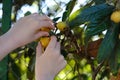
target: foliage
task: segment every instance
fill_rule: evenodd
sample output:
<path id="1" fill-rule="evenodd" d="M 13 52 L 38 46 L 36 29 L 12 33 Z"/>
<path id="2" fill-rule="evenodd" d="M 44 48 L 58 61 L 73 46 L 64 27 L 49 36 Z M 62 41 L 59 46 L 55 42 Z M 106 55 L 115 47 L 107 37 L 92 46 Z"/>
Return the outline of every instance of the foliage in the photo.
<path id="1" fill-rule="evenodd" d="M 3 1 L 3 12 L 2 25 L 0 34 L 3 34 L 9 30 L 11 23 L 11 18 L 10 20 L 11 16 L 12 2 L 11 0 L 7 1 Z M 8 67 L 7 66 L 8 60 L 8 56 L 6 56 L 2 61 L 0 64 L 1 68 L 2 67 L 4 68 L 0 70 L 0 74 L 2 75 L 2 73 L 7 74 L 7 72 L 5 72 L 9 69 L 7 69 Z M 2 79 L 6 80 L 7 79 L 7 75 L 4 75 L 2 76 L 3 78 L 0 77 L 0 79 Z"/>
<path id="2" fill-rule="evenodd" d="M 75 6 L 79 4 L 79 0 L 71 0 L 67 3 L 60 1 L 54 0 L 54 2 L 58 5 L 53 5 L 56 6 L 53 10 L 48 6 L 46 8 L 47 12 L 44 12 L 43 5 L 45 5 L 46 0 L 15 0 L 12 5 L 14 17 L 11 20 L 11 22 L 15 22 L 17 20 L 18 14 L 17 14 L 20 9 L 26 4 L 33 5 L 33 4 L 38 6 L 39 8 L 38 13 L 48 15 L 54 21 L 55 25 L 55 27 L 57 23 L 61 21 L 65 22 L 67 25 L 67 29 L 66 27 L 65 31 L 61 31 L 56 28 L 56 29 L 50 32 L 51 35 L 56 35 L 62 46 L 61 50 L 61 54 L 64 56 L 68 63 L 66 67 L 55 77 L 55 80 L 99 80 L 106 79 L 106 80 L 110 79 L 110 76 L 117 75 L 118 72 L 119 74 L 120 62 L 120 35 L 119 37 L 120 31 L 120 25 L 119 23 L 115 23 L 110 20 L 111 13 L 115 10 L 116 10 L 115 6 L 116 6 L 115 2 L 107 3 L 106 0 L 86 0 L 86 3 L 82 5 L 75 11 L 74 10 Z M 38 42 L 34 42 L 22 47 L 21 47 L 17 49 L 10 53 L 9 57 L 8 66 L 8 74 L 4 74 L 9 78 L 7 79 L 14 80 L 18 79 L 25 80 L 29 79 L 31 80 L 35 80 L 34 74 L 35 54 L 35 50 L 37 43 Z M 33 12 L 29 11 L 24 14 L 24 16 L 30 15 Z M 2 26 L 1 30 L 6 31 L 8 31 L 4 28 L 8 28 L 8 26 Z M 61 12 L 61 8 L 63 11 L 61 16 L 56 16 L 57 14 Z M 7 15 L 3 15 L 4 18 Z M 9 17 L 5 19 L 11 19 Z M 1 70 L 4 67 L 0 67 Z M 10 22 L 7 20 L 8 24 Z M 115 5 L 110 5 L 110 4 L 114 4 Z M 1 60 L 1 64 L 3 64 L 2 62 Z M 63 6 L 64 4 L 64 7 L 60 7 Z M 5 12 L 2 13 L 5 14 Z M 103 32 L 106 31 L 106 33 Z M 97 35 L 97 40 L 96 38 Z"/>

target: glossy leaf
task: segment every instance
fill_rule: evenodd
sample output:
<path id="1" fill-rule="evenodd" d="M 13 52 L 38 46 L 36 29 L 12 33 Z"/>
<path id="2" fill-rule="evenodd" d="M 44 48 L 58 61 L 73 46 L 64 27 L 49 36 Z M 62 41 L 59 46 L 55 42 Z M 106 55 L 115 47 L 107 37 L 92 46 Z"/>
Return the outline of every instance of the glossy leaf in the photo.
<path id="1" fill-rule="evenodd" d="M 65 12 L 64 12 L 62 17 L 62 21 L 66 21 L 66 20 L 72 11 L 74 7 L 77 0 L 72 0 L 67 4 L 66 8 Z"/>
<path id="2" fill-rule="evenodd" d="M 111 54 L 110 58 L 109 59 L 109 65 L 111 69 L 111 71 L 112 71 L 114 75 L 118 75 L 117 74 L 119 70 L 120 60 L 120 40 L 117 40 L 116 46 L 115 47 Z"/>
<path id="3" fill-rule="evenodd" d="M 117 43 L 116 46 L 117 44 L 115 51 L 114 55 L 115 53 L 116 55 L 116 59 L 119 69 L 120 67 L 120 41 L 119 39 Z"/>
<path id="4" fill-rule="evenodd" d="M 113 51 L 110 56 L 109 61 L 109 65 L 111 70 L 113 74 L 117 74 L 118 72 L 118 66 L 117 59 L 117 55 L 115 51 Z"/>
<path id="5" fill-rule="evenodd" d="M 68 22 L 69 27 L 77 26 L 81 24 L 82 24 L 81 21 L 77 21 L 79 20 L 75 18 L 79 17 L 77 16 L 81 14 L 80 13 L 87 7 L 83 7 L 79 9 L 72 14 L 71 15 L 68 19 L 69 24 Z M 76 21 L 80 22 L 77 24 L 76 23 L 75 25 Z M 72 23 L 73 22 L 75 23 Z"/>
<path id="6" fill-rule="evenodd" d="M 86 29 L 85 34 L 85 40 L 87 41 L 89 39 L 91 39 L 89 38 L 100 33 L 105 30 L 109 28 L 110 24 L 110 22 L 109 18 L 106 18 L 106 19 L 99 23 L 100 24 L 93 23 L 89 24 Z"/>
<path id="7" fill-rule="evenodd" d="M 3 33 L 6 33 L 9 29 L 11 25 L 11 16 L 12 4 L 12 0 L 3 0 L 3 11 L 2 24 L 2 28 L 1 28 Z"/>
<path id="8" fill-rule="evenodd" d="M 12 0 L 2 0 L 3 4 L 3 9 L 2 7 L 3 12 L 2 19 L 2 24 L 1 31 L 2 29 L 2 34 L 6 33 L 9 29 L 11 25 L 11 16 L 12 4 Z M 7 65 L 9 61 L 8 62 L 8 57 L 10 56 L 6 56 L 0 63 L 0 75 L 1 75 L 3 76 L 0 76 L 0 80 L 7 80 L 8 76 L 7 78 L 8 75 L 7 71 L 8 69 L 8 65 Z M 5 74 L 3 75 L 1 74 Z"/>
<path id="9" fill-rule="evenodd" d="M 86 8 L 86 6 L 84 9 L 84 7 L 78 10 L 71 15 L 69 19 L 69 25 L 70 27 L 77 26 L 78 26 L 85 23 L 89 24 L 93 23 L 91 24 L 98 24 L 102 21 L 110 14 L 111 14 L 111 13 L 114 8 L 114 7 L 107 4 L 99 4 L 101 5 L 97 5 Z"/>
<path id="10" fill-rule="evenodd" d="M 106 0 L 92 0 L 94 1 L 96 5 L 101 4 L 106 2 Z"/>
<path id="11" fill-rule="evenodd" d="M 68 54 L 65 50 L 61 50 L 61 54 L 66 58 Z"/>
<path id="12" fill-rule="evenodd" d="M 116 41 L 117 43 L 119 33 L 119 29 L 118 24 L 112 24 L 112 27 L 109 29 L 108 30 L 105 36 L 105 37 L 102 42 L 99 49 L 97 59 L 98 57 L 98 62 L 101 62 L 105 60 L 108 60 L 111 54 L 115 47 Z"/>
<path id="13" fill-rule="evenodd" d="M 27 16 L 31 14 L 31 13 L 32 12 L 28 11 L 23 15 L 26 16 Z"/>
<path id="14" fill-rule="evenodd" d="M 29 44 L 27 44 L 27 47 L 33 49 L 35 51 L 36 50 L 37 42 L 33 42 Z"/>
<path id="15" fill-rule="evenodd" d="M 57 17 L 53 19 L 53 22 L 56 23 L 56 21 L 57 21 L 62 17 Z"/>

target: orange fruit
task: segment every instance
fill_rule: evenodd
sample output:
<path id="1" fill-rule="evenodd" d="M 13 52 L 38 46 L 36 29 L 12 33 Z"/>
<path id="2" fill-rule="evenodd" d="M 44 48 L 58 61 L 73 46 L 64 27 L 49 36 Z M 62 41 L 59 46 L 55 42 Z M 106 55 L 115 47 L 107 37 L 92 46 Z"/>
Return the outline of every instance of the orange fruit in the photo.
<path id="1" fill-rule="evenodd" d="M 43 27 L 38 31 L 43 31 L 50 32 L 51 29 L 47 27 Z M 34 41 L 39 42 L 40 38 Z"/>
<path id="2" fill-rule="evenodd" d="M 40 40 L 42 47 L 45 48 L 48 46 L 50 39 L 50 37 L 41 37 Z"/>
<path id="3" fill-rule="evenodd" d="M 64 22 L 58 22 L 56 25 L 56 26 L 60 31 L 64 31 L 67 27 L 67 24 Z"/>
<path id="4" fill-rule="evenodd" d="M 120 10 L 116 11 L 114 11 L 111 16 L 110 18 L 113 22 L 118 23 L 120 22 Z"/>
<path id="5" fill-rule="evenodd" d="M 50 28 L 44 27 L 43 27 L 39 30 L 49 32 L 50 30 Z"/>

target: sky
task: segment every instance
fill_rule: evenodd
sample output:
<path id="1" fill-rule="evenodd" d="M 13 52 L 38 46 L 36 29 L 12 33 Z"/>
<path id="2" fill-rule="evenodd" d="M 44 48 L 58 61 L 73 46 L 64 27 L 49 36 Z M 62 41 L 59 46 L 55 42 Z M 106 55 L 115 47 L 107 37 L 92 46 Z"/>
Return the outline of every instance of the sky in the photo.
<path id="1" fill-rule="evenodd" d="M 0 4 L 0 18 L 2 18 L 2 4 Z"/>
<path id="2" fill-rule="evenodd" d="M 27 4 L 23 6 L 22 7 L 18 12 L 17 20 L 22 17 L 24 17 L 24 14 L 28 11 L 30 11 L 32 13 L 38 12 L 38 6 L 36 5 L 36 1 L 32 6 L 27 5 Z M 46 5 L 51 8 L 54 8 L 54 5 L 58 5 L 56 4 L 60 2 L 60 1 L 64 3 L 67 3 L 71 0 L 45 0 L 45 4 L 43 5 L 42 3 L 43 7 L 42 10 L 43 8 L 43 12 L 46 12 L 47 9 L 45 8 L 47 8 Z M 74 10 L 73 11 L 77 10 L 78 9 L 80 4 L 84 4 L 86 0 L 78 0 L 78 2 L 79 4 L 75 6 Z M 0 18 L 2 18 L 2 4 L 0 4 Z M 65 9 L 64 5 L 62 8 L 63 10 L 56 16 L 61 16 Z"/>
<path id="3" fill-rule="evenodd" d="M 18 11 L 18 15 L 17 19 L 21 18 L 19 17 L 24 17 L 24 15 L 27 11 L 31 11 L 31 13 L 39 12 L 38 11 L 38 7 L 35 2 L 32 6 L 26 5 L 25 5 L 21 8 L 22 9 Z M 64 3 L 67 3 L 71 0 L 45 0 L 45 4 L 42 4 L 42 10 L 45 14 L 47 11 L 47 6 L 50 8 L 54 8 L 55 5 L 59 5 L 57 3 L 61 2 L 60 1 Z M 86 0 L 78 0 L 78 2 L 79 4 L 75 6 L 74 10 L 73 11 L 77 10 L 77 8 L 78 10 L 80 6 L 78 5 L 84 4 Z M 61 16 L 65 9 L 65 7 L 63 6 L 61 6 L 63 10 L 61 10 L 61 12 L 55 17 L 57 17 Z"/>

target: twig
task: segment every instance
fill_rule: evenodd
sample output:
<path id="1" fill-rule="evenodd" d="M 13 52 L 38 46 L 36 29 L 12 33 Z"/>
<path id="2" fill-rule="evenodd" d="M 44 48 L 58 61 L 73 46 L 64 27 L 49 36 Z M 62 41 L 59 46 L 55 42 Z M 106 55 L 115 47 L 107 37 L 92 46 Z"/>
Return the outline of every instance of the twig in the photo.
<path id="1" fill-rule="evenodd" d="M 98 67 L 94 70 L 92 76 L 92 80 L 96 80 L 95 79 L 98 73 L 102 67 L 104 63 L 104 61 L 100 63 Z"/>

